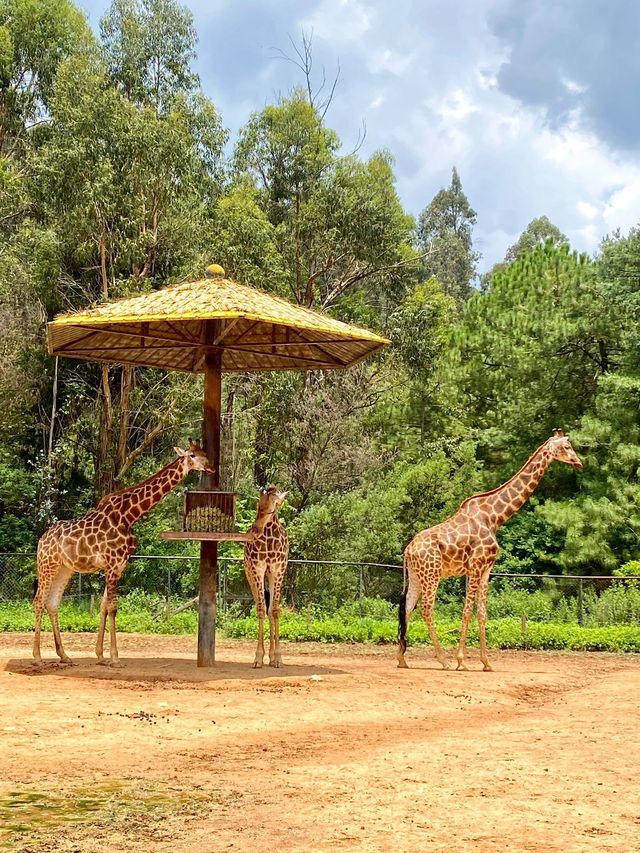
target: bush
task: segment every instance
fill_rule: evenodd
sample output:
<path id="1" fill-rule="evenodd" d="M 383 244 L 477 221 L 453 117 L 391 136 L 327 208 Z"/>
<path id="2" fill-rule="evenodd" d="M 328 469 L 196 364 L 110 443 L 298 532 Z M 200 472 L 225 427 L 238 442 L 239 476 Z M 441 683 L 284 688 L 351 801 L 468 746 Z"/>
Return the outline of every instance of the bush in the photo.
<path id="1" fill-rule="evenodd" d="M 585 626 L 580 626 L 566 618 L 575 615 L 564 598 L 555 606 L 543 592 L 533 594 L 509 588 L 496 595 L 487 629 L 487 641 L 492 647 L 511 649 L 543 649 L 624 652 L 640 652 L 640 590 L 614 585 L 597 597 L 592 589 L 584 597 Z M 364 616 L 360 616 L 359 603 L 345 605 L 331 615 L 312 608 L 295 612 L 283 609 L 280 621 L 281 639 L 292 642 L 300 641 L 393 644 L 397 639 L 397 609 L 385 599 L 365 599 L 361 603 Z M 118 616 L 118 631 L 158 634 L 197 634 L 197 613 L 193 609 L 172 615 L 166 613 L 164 598 L 155 594 L 138 592 L 121 598 Z M 60 627 L 63 632 L 96 632 L 100 613 L 90 614 L 88 608 L 69 600 L 62 603 L 59 614 Z M 30 601 L 0 602 L 0 631 L 33 631 L 34 619 Z M 250 616 L 240 616 L 236 610 L 220 615 L 219 628 L 226 637 L 257 639 L 258 625 L 255 609 Z M 456 645 L 460 628 L 460 602 L 448 602 L 437 613 L 437 631 L 444 646 Z M 409 644 L 429 644 L 428 632 L 420 614 L 415 612 L 408 627 Z M 469 645 L 478 644 L 478 628 L 475 618 L 469 628 Z M 523 612 L 528 618 L 524 634 L 519 616 Z M 269 629 L 265 619 L 265 635 Z"/>

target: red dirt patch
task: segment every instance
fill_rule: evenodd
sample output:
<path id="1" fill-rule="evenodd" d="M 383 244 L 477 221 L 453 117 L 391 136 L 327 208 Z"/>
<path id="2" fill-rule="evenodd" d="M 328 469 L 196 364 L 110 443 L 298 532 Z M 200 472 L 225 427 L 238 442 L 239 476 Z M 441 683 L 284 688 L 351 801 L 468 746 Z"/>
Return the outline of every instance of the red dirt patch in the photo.
<path id="1" fill-rule="evenodd" d="M 640 745 L 634 733 L 640 689 L 640 658 L 620 655 L 492 652 L 495 673 L 441 671 L 427 649 L 409 650 L 410 670 L 397 670 L 392 648 L 305 644 L 284 646 L 284 669 L 252 670 L 253 643 L 223 641 L 218 648 L 219 663 L 212 671 L 195 668 L 193 638 L 120 635 L 124 670 L 97 667 L 91 655 L 94 639 L 89 634 L 64 637 L 76 668 L 49 666 L 35 674 L 30 664 L 30 635 L 0 634 L 0 843 L 19 851 L 127 849 L 133 851 L 253 850 L 264 845 L 279 851 L 468 851 L 636 850 L 640 811 Z"/>

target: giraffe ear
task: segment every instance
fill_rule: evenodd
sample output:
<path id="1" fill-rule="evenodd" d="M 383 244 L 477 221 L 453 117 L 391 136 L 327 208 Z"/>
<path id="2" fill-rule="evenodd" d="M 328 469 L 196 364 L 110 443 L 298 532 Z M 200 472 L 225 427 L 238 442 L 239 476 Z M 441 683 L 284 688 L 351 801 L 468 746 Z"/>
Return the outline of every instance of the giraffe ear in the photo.
<path id="1" fill-rule="evenodd" d="M 186 451 L 182 449 L 179 447 L 175 446 L 173 449 L 177 456 L 180 457 L 186 455 Z"/>

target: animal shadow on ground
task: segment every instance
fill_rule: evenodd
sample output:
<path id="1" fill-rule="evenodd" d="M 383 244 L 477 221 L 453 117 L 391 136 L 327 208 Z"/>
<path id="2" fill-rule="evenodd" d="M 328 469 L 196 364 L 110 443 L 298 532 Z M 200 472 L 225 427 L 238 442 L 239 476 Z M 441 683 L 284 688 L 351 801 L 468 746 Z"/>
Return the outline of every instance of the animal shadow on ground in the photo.
<path id="1" fill-rule="evenodd" d="M 153 683 L 170 682 L 207 683 L 232 680 L 246 683 L 270 680 L 281 680 L 318 677 L 344 673 L 341 669 L 329 666 L 286 664 L 279 668 L 265 666 L 260 669 L 254 669 L 250 661 L 245 662 L 218 660 L 211 668 L 197 668 L 195 659 L 172 657 L 145 657 L 127 656 L 121 658 L 122 666 L 117 668 L 98 665 L 94 657 L 73 657 L 73 665 L 64 665 L 55 660 L 46 660 L 37 668 L 28 658 L 10 659 L 4 668 L 8 672 L 33 677 L 60 676 L 76 680 L 148 682 Z"/>

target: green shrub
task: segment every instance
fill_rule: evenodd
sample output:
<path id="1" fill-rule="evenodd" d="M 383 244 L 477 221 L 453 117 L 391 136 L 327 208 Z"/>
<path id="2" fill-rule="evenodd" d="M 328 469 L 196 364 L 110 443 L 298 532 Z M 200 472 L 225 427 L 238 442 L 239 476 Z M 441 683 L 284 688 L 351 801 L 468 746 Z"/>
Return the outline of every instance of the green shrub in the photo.
<path id="1" fill-rule="evenodd" d="M 598 596 L 590 589 L 584 599 L 586 626 L 580 626 L 568 619 L 559 620 L 558 615 L 573 616 L 573 612 L 564 599 L 553 607 L 548 597 L 506 589 L 499 594 L 487 627 L 487 640 L 492 647 L 510 649 L 543 649 L 624 652 L 640 652 L 640 590 L 629 590 L 615 584 Z M 365 616 L 359 616 L 359 604 L 344 605 L 338 612 L 327 614 L 312 608 L 296 612 L 284 609 L 281 614 L 280 627 L 282 640 L 293 642 L 299 641 L 394 644 L 397 632 L 397 609 L 384 600 L 364 599 L 362 605 Z M 166 614 L 166 605 L 162 597 L 148 592 L 121 597 L 118 615 L 118 630 L 125 632 L 196 635 L 198 614 L 192 609 L 172 615 Z M 63 632 L 96 632 L 100 614 L 69 600 L 62 603 L 59 614 L 60 627 Z M 0 602 L 0 631 L 33 631 L 34 619 L 30 601 Z M 228 637 L 256 639 L 259 622 L 254 612 L 248 616 L 238 616 L 235 612 L 220 613 L 219 625 L 222 633 Z M 436 628 L 444 646 L 454 646 L 458 640 L 460 625 L 460 602 L 448 602 L 444 606 L 447 616 L 438 611 Z M 426 627 L 419 613 L 415 611 L 408 627 L 408 641 L 412 645 L 428 644 L 430 640 Z M 478 644 L 478 628 L 475 618 L 470 627 L 468 641 L 471 646 Z M 524 633 L 519 615 L 513 616 L 513 609 L 529 615 Z M 510 611 L 510 616 L 495 616 Z M 455 606 L 456 613 L 447 615 Z M 269 625 L 265 620 L 265 635 Z M 49 627 L 45 616 L 44 627 Z"/>

